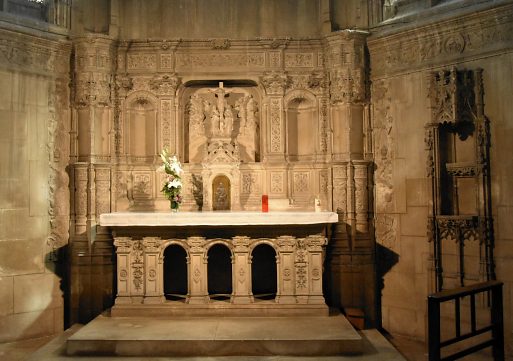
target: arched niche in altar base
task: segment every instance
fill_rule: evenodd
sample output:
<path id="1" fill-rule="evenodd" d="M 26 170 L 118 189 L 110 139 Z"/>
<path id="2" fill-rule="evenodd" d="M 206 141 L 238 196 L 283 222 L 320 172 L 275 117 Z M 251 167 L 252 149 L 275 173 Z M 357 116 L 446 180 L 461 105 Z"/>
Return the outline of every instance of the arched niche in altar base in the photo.
<path id="1" fill-rule="evenodd" d="M 116 302 L 116 313 L 123 316 L 123 305 L 151 304 L 166 304 L 172 306 L 174 301 L 199 304 L 207 304 L 228 299 L 230 304 L 245 304 L 266 301 L 279 304 L 300 304 L 325 305 L 322 293 L 322 279 L 314 275 L 321 273 L 324 258 L 322 248 L 327 243 L 323 235 L 311 235 L 304 238 L 284 236 L 277 239 L 267 238 L 254 239 L 247 237 L 236 237 L 232 239 L 193 237 L 186 239 L 162 239 L 158 237 L 145 237 L 139 240 L 128 237 L 115 237 L 118 260 L 118 292 Z M 186 266 L 186 291 L 176 295 L 165 294 L 169 282 L 166 278 L 176 276 L 166 273 L 166 254 L 169 247 L 178 247 L 184 255 Z M 256 277 L 263 276 L 253 274 L 254 269 L 261 269 L 268 266 L 271 261 L 274 269 L 273 280 L 266 280 L 266 284 L 275 287 L 266 295 L 255 293 L 254 281 Z M 210 267 L 215 263 L 213 249 L 220 245 L 225 254 L 223 274 L 211 274 L 220 267 Z M 228 293 L 215 291 L 219 284 L 209 285 L 213 278 L 224 278 L 222 286 L 226 288 L 227 281 L 231 286 Z M 261 257 L 255 257 L 255 252 L 267 247 L 273 255 L 258 266 L 252 263 L 264 261 Z"/>

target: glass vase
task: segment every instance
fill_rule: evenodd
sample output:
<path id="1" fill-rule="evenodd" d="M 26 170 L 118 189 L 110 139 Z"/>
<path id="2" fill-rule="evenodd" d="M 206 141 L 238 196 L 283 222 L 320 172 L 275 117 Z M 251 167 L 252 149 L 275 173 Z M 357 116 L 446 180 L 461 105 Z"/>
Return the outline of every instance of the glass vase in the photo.
<path id="1" fill-rule="evenodd" d="M 172 212 L 178 212 L 178 208 L 179 210 L 180 203 L 179 203 L 175 201 L 171 200 L 170 203 L 170 208 Z"/>

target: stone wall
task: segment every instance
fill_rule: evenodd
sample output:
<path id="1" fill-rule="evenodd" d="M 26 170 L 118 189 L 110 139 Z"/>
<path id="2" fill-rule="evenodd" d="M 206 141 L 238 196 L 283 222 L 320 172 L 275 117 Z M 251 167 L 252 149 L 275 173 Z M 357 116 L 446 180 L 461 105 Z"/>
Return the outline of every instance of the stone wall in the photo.
<path id="1" fill-rule="evenodd" d="M 62 274 L 62 263 L 58 262 L 68 240 L 69 202 L 65 169 L 68 160 L 67 103 L 67 76 L 69 48 L 58 39 L 48 40 L 43 38 L 14 33 L 4 29 L 0 31 L 0 129 L 0 328 L 0 342 L 52 334 L 63 330 L 64 317 L 63 294 L 61 290 Z"/>
<path id="2" fill-rule="evenodd" d="M 512 227 L 507 215 L 511 214 L 513 199 L 511 190 L 512 160 L 510 155 L 513 149 L 512 136 L 513 121 L 509 113 L 513 99 L 512 71 L 513 53 L 512 49 L 513 5 L 507 4 L 492 9 L 484 9 L 478 13 L 440 20 L 431 17 L 431 22 L 416 28 L 403 26 L 387 33 L 377 29 L 368 42 L 370 51 L 372 82 L 373 135 L 376 170 L 375 176 L 376 198 L 376 240 L 378 244 L 378 273 L 384 278 L 381 294 L 383 327 L 390 332 L 424 339 L 426 330 L 426 296 L 434 290 L 432 255 L 432 245 L 426 236 L 430 189 L 426 171 L 427 153 L 424 149 L 424 125 L 430 122 L 429 77 L 432 72 L 455 67 L 459 70 L 483 69 L 484 111 L 491 124 L 491 172 L 492 200 L 495 235 L 495 258 L 497 279 L 504 282 L 504 321 L 513 318 L 513 283 L 511 263 Z M 510 353 L 513 335 L 510 323 L 505 322 L 506 344 Z"/>

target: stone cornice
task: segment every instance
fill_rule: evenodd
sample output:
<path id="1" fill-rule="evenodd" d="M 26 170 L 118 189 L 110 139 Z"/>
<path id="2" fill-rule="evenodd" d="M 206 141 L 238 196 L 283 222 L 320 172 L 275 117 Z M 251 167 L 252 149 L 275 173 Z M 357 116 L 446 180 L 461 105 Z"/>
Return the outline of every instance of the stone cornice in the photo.
<path id="1" fill-rule="evenodd" d="M 0 29 L 0 66 L 25 72 L 51 77 L 69 76 L 69 59 L 71 51 L 71 43 L 63 38 L 52 39 L 16 32 L 5 29 Z"/>
<path id="2" fill-rule="evenodd" d="M 419 69 L 428 68 L 470 60 L 489 54 L 501 52 L 513 49 L 513 3 L 488 10 L 450 19 L 389 35 L 381 36 L 378 32 L 369 38 L 368 43 L 371 61 L 371 78 L 378 78 Z"/>

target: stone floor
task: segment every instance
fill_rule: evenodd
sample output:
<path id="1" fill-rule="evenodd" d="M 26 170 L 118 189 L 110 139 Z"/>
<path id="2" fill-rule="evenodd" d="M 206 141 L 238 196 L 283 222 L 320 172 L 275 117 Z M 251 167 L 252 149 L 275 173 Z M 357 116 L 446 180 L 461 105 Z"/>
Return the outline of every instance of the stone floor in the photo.
<path id="1" fill-rule="evenodd" d="M 364 351 L 362 355 L 354 356 L 299 357 L 281 356 L 240 356 L 212 357 L 101 357 L 96 356 L 94 357 L 80 356 L 72 357 L 65 355 L 66 340 L 79 330 L 81 326 L 75 326 L 60 335 L 52 339 L 46 338 L 0 345 L 0 360 L 5 361 L 89 361 L 93 360 L 110 361 L 131 361 L 135 360 L 154 361 L 273 361 L 373 361 L 377 360 L 382 361 L 407 361 L 377 330 L 368 330 L 361 332 L 364 337 Z"/>
<path id="2" fill-rule="evenodd" d="M 179 317 L 170 319 L 141 317 L 111 317 L 107 315 L 98 316 L 69 338 L 67 342 L 68 355 L 156 356 L 244 356 L 263 355 L 320 356 L 359 354 L 363 347 L 363 339 L 342 314 L 326 317 Z"/>
<path id="3" fill-rule="evenodd" d="M 248 356 L 187 358 L 145 357 L 143 361 L 241 361 L 245 360 L 252 361 L 378 361 L 427 361 L 427 352 L 424 342 L 399 336 L 392 337 L 388 334 L 386 338 L 376 330 L 366 330 L 361 332 L 365 338 L 363 355 L 357 356 L 312 358 L 290 357 L 279 356 L 269 357 Z M 106 361 L 129 361 L 141 360 L 141 357 L 69 357 L 64 355 L 66 340 L 80 329 L 79 324 L 55 337 L 46 337 L 10 343 L 0 344 L 0 361 L 89 361 L 93 360 Z M 462 361 L 488 361 L 493 359 L 488 355 L 478 354 L 465 357 Z M 507 361 L 513 361 L 510 356 Z"/>

